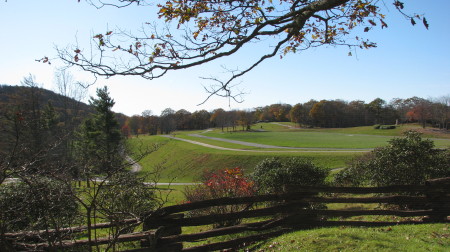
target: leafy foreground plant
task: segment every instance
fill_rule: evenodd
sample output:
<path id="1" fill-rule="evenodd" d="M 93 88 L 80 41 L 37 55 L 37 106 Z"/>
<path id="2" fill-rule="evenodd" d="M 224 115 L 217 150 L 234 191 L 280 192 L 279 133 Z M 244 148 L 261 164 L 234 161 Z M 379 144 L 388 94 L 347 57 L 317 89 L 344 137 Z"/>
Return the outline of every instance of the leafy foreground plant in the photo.
<path id="1" fill-rule="evenodd" d="M 205 171 L 202 177 L 202 184 L 191 187 L 187 187 L 185 190 L 185 196 L 188 202 L 200 201 L 205 200 L 226 197 L 238 197 L 251 196 L 255 194 L 254 183 L 244 176 L 243 171 L 238 167 L 231 169 L 227 169 L 215 171 Z M 222 214 L 243 211 L 249 209 L 252 205 L 227 205 L 225 206 L 220 206 L 197 210 L 190 213 L 193 215 Z M 219 222 L 214 225 L 215 228 L 236 225 L 240 223 L 240 218 L 235 220 L 228 220 Z"/>
<path id="2" fill-rule="evenodd" d="M 308 159 L 295 157 L 284 160 L 277 157 L 265 159 L 256 166 L 252 177 L 255 182 L 259 193 L 284 193 L 288 191 L 288 186 L 291 185 L 314 186 L 323 185 L 328 174 L 328 171 L 320 168 L 313 164 L 311 160 Z"/>
<path id="3" fill-rule="evenodd" d="M 44 177 L 36 177 L 25 182 L 12 183 L 0 186 L 0 203 L 1 207 L 0 216 L 0 226 L 2 231 L 11 232 L 21 230 L 46 229 L 56 229 L 74 223 L 78 210 L 78 206 L 72 195 L 72 189 L 61 182 Z"/>
<path id="4" fill-rule="evenodd" d="M 284 193 L 294 191 L 296 186 L 320 186 L 325 184 L 325 180 L 329 172 L 316 166 L 310 159 L 295 157 L 287 159 L 281 159 L 276 157 L 266 159 L 259 163 L 255 168 L 252 177 L 254 179 L 257 190 L 261 194 Z M 325 209 L 326 205 L 319 203 L 304 203 L 298 205 L 298 209 Z M 317 218 L 317 216 L 310 216 L 307 218 Z"/>
<path id="5" fill-rule="evenodd" d="M 348 168 L 342 171 L 336 175 L 336 183 L 342 185 L 368 185 L 377 186 L 400 185 L 414 185 L 423 184 L 429 179 L 450 176 L 450 149 L 445 150 L 435 149 L 433 141 L 421 138 L 421 134 L 415 131 L 406 131 L 403 138 L 395 138 L 389 141 L 389 145 L 385 147 L 380 147 L 365 155 L 353 161 Z"/>

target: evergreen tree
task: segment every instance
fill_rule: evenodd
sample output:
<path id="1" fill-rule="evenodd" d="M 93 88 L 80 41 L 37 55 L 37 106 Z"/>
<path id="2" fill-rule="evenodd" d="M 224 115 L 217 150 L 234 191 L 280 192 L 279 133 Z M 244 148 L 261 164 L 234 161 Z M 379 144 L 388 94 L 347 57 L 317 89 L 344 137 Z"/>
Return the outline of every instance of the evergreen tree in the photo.
<path id="1" fill-rule="evenodd" d="M 111 110 L 115 103 L 113 99 L 109 95 L 106 85 L 104 88 L 97 89 L 97 98 L 91 97 L 89 104 L 94 106 L 96 112 L 84 121 L 78 133 L 78 140 L 76 144 L 77 154 L 81 162 L 91 171 L 98 173 L 108 173 L 120 168 L 123 160 L 120 154 L 121 149 L 123 145 L 123 139 L 121 135 L 118 122 L 115 117 L 114 112 Z"/>

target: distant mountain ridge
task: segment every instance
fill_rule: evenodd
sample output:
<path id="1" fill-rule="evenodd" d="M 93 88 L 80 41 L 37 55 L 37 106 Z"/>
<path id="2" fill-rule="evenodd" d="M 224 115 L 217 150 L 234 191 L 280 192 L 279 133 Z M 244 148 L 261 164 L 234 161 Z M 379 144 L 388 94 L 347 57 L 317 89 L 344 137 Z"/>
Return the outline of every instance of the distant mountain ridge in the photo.
<path id="1" fill-rule="evenodd" d="M 61 95 L 49 90 L 43 88 L 22 86 L 15 86 L 2 84 L 0 87 L 0 110 L 3 112 L 5 108 L 10 108 L 15 106 L 19 106 L 25 109 L 31 103 L 29 102 L 33 102 L 39 107 L 35 109 L 41 109 L 50 102 L 53 107 L 58 111 L 65 109 L 72 109 L 76 107 L 85 112 L 94 112 L 90 105 L 84 103 L 65 96 Z"/>
<path id="2" fill-rule="evenodd" d="M 21 107 L 25 109 L 26 105 L 31 102 L 32 97 L 34 94 L 39 109 L 43 109 L 49 102 L 55 109 L 59 113 L 71 115 L 75 112 L 79 113 L 79 116 L 84 117 L 91 113 L 95 112 L 93 107 L 83 102 L 64 96 L 53 91 L 42 88 L 22 86 L 17 86 L 4 84 L 0 84 L 0 112 L 4 113 L 6 109 L 10 109 L 14 107 Z M 115 113 L 120 124 L 122 125 L 127 116 L 121 113 Z"/>
<path id="3" fill-rule="evenodd" d="M 21 143 L 29 138 L 33 138 L 32 134 L 43 134 L 42 138 L 37 137 L 39 144 L 46 142 L 50 136 L 58 138 L 69 132 L 74 132 L 79 126 L 90 114 L 95 113 L 94 107 L 87 104 L 43 88 L 36 87 L 3 85 L 0 84 L 0 163 L 1 161 L 2 153 L 7 153 L 14 148 L 14 144 L 18 139 L 19 133 Z M 115 113 L 116 117 L 121 128 L 127 119 L 126 115 Z"/>

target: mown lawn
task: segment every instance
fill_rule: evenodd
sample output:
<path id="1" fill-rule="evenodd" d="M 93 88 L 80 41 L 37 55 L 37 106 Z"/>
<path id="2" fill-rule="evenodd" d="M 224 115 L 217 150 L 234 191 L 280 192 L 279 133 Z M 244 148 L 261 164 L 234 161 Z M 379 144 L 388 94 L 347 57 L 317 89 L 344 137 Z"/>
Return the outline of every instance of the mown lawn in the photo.
<path id="1" fill-rule="evenodd" d="M 155 143 L 161 144 L 158 150 L 150 154 L 138 162 L 143 166 L 143 173 L 153 172 L 156 166 L 161 169 L 159 182 L 196 182 L 204 170 L 213 170 L 240 167 L 249 175 L 258 162 L 266 158 L 275 156 L 284 157 L 297 156 L 309 158 L 317 165 L 326 169 L 345 167 L 350 160 L 362 154 L 361 152 L 349 152 L 345 153 L 329 152 L 289 152 L 278 149 L 266 149 L 189 136 L 189 134 L 201 134 L 209 136 L 270 145 L 311 148 L 359 148 L 363 149 L 386 145 L 392 137 L 400 136 L 402 131 L 406 129 L 414 128 L 415 126 L 406 126 L 402 129 L 388 130 L 376 130 L 371 127 L 360 127 L 341 129 L 304 129 L 284 130 L 286 127 L 270 123 L 262 123 L 263 129 L 269 128 L 273 131 L 261 132 L 241 132 L 223 133 L 219 128 L 209 132 L 201 131 L 175 132 L 174 136 L 181 138 L 193 140 L 211 145 L 234 149 L 240 149 L 248 151 L 218 150 L 177 140 L 172 140 L 159 136 L 142 136 L 129 139 L 130 147 L 136 152 L 143 150 Z M 446 148 L 450 146 L 450 139 L 434 139 L 436 146 Z M 395 136 L 378 135 L 382 132 L 389 132 Z"/>
<path id="2" fill-rule="evenodd" d="M 263 130 L 270 127 L 270 131 L 260 132 L 255 131 L 247 132 L 243 131 L 233 132 L 222 132 L 217 130 L 203 133 L 203 135 L 213 137 L 242 141 L 261 144 L 289 147 L 318 148 L 373 148 L 386 145 L 391 138 L 401 136 L 403 131 L 410 129 L 421 129 L 413 126 L 400 126 L 392 130 L 383 130 L 375 129 L 371 126 L 336 129 L 305 129 L 279 130 L 278 127 L 284 127 L 268 123 L 258 124 L 253 128 L 258 129 L 258 125 L 263 126 Z M 436 139 L 432 139 L 437 147 L 450 147 L 450 139 Z M 429 135 L 423 137 L 437 137 L 434 135 Z"/>
<path id="3" fill-rule="evenodd" d="M 289 147 L 318 148 L 358 148 L 362 149 L 369 148 L 373 148 L 386 145 L 388 141 L 392 137 L 380 136 L 356 135 L 351 134 L 318 132 L 305 132 L 296 131 L 292 132 L 246 132 L 220 133 L 204 133 L 203 135 L 208 136 L 242 141 L 270 145 Z"/>
<path id="4" fill-rule="evenodd" d="M 137 138 L 128 139 L 131 146 L 136 152 L 141 147 L 145 147 L 157 142 L 162 143 L 158 150 L 148 155 L 138 162 L 144 167 L 142 173 L 149 173 L 154 171 L 155 167 L 160 167 L 161 169 L 159 182 L 196 182 L 204 170 L 213 170 L 238 167 L 242 168 L 246 174 L 251 173 L 256 165 L 265 158 L 277 156 L 284 158 L 292 156 L 297 156 L 309 158 L 317 165 L 326 169 L 345 167 L 350 160 L 362 153 L 342 153 L 288 152 L 278 152 L 270 153 L 226 151 L 213 149 L 189 143 L 157 136 L 141 136 Z"/>

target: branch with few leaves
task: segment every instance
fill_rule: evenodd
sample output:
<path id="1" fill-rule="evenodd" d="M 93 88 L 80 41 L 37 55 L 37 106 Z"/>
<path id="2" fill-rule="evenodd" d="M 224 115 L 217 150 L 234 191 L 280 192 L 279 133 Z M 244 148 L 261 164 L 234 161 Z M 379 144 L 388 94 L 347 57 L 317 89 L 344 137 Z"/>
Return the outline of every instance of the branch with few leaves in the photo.
<path id="1" fill-rule="evenodd" d="M 275 41 L 275 48 L 268 49 L 268 53 L 262 52 L 260 56 L 240 73 L 233 72 L 231 77 L 225 80 L 210 79 L 221 84 L 217 89 L 208 89 L 210 94 L 216 95 L 224 90 L 225 96 L 232 97 L 229 87 L 230 83 L 252 70 L 262 62 L 278 54 L 284 55 L 324 45 L 342 45 L 366 49 L 377 47 L 375 43 L 357 36 L 351 38 L 350 33 L 358 27 L 369 33 L 379 23 L 381 28 L 386 28 L 385 15 L 381 13 L 381 7 L 385 3 L 369 0 L 291 0 L 267 1 L 262 0 L 236 1 L 201 1 L 187 0 L 156 3 L 158 15 L 166 27 L 158 30 L 153 23 L 145 23 L 142 29 L 142 35 L 138 36 L 122 31 L 110 31 L 94 35 L 91 50 L 75 47 L 58 50 L 58 55 L 67 65 L 76 66 L 97 76 L 140 76 L 147 79 L 160 78 L 170 71 L 190 68 L 215 61 L 241 52 L 247 44 L 270 40 Z M 421 14 L 408 15 L 403 11 L 404 4 L 396 0 L 392 2 L 396 9 L 415 24 L 415 19 L 421 19 L 427 29 L 429 24 Z M 134 4 L 146 6 L 144 1 L 133 0 L 99 1 L 102 6 L 108 5 L 123 7 Z M 43 58 L 42 62 L 48 62 L 48 58 Z"/>

